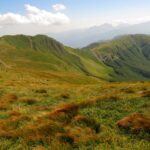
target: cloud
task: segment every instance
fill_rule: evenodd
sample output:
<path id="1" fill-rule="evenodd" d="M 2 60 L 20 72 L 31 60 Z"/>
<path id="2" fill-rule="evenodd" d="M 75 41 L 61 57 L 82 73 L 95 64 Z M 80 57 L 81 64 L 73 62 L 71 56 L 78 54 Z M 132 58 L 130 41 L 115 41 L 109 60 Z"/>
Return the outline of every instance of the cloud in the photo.
<path id="1" fill-rule="evenodd" d="M 29 4 L 26 4 L 25 6 L 26 10 L 28 13 L 32 13 L 35 14 L 40 13 L 41 10 L 38 8 Z"/>
<path id="2" fill-rule="evenodd" d="M 62 4 L 56 4 L 52 6 L 54 10 L 54 11 L 58 12 L 56 11 L 61 11 L 67 9 L 65 8 L 67 7 Z"/>
<path id="3" fill-rule="evenodd" d="M 110 21 L 110 25 L 111 24 L 115 26 L 117 26 L 121 24 L 127 24 L 131 25 L 143 23 L 148 22 L 150 21 L 150 16 L 144 16 L 142 17 L 141 17 L 137 18 L 139 17 L 135 18 L 129 18 L 129 17 L 126 19 L 120 20 L 122 19 L 118 20 L 120 19 L 117 20 L 114 20 Z"/>
<path id="4" fill-rule="evenodd" d="M 144 16 L 140 18 L 137 18 L 135 22 L 135 23 L 139 23 L 146 22 L 150 21 L 150 16 Z"/>
<path id="5" fill-rule="evenodd" d="M 27 4 L 26 3 L 25 8 L 26 12 L 25 15 L 21 15 L 16 13 L 12 13 L 0 14 L 0 26 L 4 27 L 6 26 L 28 24 L 33 24 L 45 26 L 56 25 L 60 25 L 69 23 L 70 19 L 64 14 L 60 12 L 53 13 L 45 10 L 40 9 L 34 6 Z M 60 7 L 59 9 L 63 9 L 63 6 L 62 8 Z M 58 8 L 56 9 L 58 10 Z"/>
<path id="6" fill-rule="evenodd" d="M 11 25 L 18 24 L 29 23 L 28 17 L 27 19 L 25 16 L 22 16 L 18 14 L 10 13 L 5 13 L 7 14 L 3 14 L 1 15 L 0 13 L 0 26 Z"/>

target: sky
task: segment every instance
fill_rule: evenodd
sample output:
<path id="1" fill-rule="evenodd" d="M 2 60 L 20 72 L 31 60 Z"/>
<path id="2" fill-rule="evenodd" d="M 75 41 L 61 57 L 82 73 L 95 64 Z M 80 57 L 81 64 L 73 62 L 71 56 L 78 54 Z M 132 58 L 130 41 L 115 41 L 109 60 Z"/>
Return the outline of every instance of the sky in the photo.
<path id="1" fill-rule="evenodd" d="M 88 28 L 88 27 L 100 25 L 105 23 L 109 23 L 114 25 L 123 24 L 121 23 L 133 24 L 150 21 L 150 0 L 11 0 L 0 0 L 0 35 L 11 34 L 38 34 L 52 32 L 60 32 L 68 30 L 84 28 Z"/>

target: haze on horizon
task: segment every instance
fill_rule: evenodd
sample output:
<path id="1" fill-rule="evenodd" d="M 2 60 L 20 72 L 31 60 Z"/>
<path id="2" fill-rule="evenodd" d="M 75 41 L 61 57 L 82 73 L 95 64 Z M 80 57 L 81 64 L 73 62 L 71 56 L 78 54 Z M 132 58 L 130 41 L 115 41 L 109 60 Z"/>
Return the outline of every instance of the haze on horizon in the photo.
<path id="1" fill-rule="evenodd" d="M 0 3 L 1 8 L 0 11 L 0 35 L 13 34 L 27 34 L 31 35 L 38 34 L 45 34 L 53 32 L 60 32 L 72 30 L 77 29 L 85 29 L 89 27 L 101 25 L 105 23 L 109 23 L 115 26 L 122 24 L 136 24 L 144 22 L 150 21 L 150 0 L 128 0 L 124 1 L 118 0 L 86 0 L 45 0 L 44 2 L 41 0 L 19 0 L 21 1 L 16 0 L 12 1 L 6 0 L 1 0 Z"/>

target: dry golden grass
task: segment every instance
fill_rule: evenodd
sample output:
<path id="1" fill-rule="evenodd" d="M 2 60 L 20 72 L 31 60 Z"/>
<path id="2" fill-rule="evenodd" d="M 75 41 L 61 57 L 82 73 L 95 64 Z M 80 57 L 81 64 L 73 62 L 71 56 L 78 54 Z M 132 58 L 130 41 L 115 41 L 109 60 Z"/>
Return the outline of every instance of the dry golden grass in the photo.
<path id="1" fill-rule="evenodd" d="M 74 139 L 74 143 L 78 144 L 81 143 L 85 143 L 85 144 L 90 141 L 96 141 L 98 139 L 98 135 L 96 134 L 95 133 L 91 128 L 87 127 L 72 126 L 68 127 L 66 127 L 67 132 L 69 136 L 70 136 Z"/>
<path id="2" fill-rule="evenodd" d="M 39 145 L 35 147 L 34 146 L 33 150 L 48 150 L 44 147 L 45 146 Z"/>
<path id="3" fill-rule="evenodd" d="M 139 94 L 141 94 L 141 97 L 150 97 L 150 91 L 144 90 L 146 91 L 143 91 Z"/>
<path id="4" fill-rule="evenodd" d="M 0 99 L 0 110 L 6 110 L 4 111 L 8 110 L 10 105 L 18 100 L 18 96 L 15 94 L 11 94 L 13 93 L 9 94 L 11 93 L 3 95 Z"/>
<path id="5" fill-rule="evenodd" d="M 54 98 L 59 99 L 60 98 L 65 99 L 69 99 L 70 97 L 70 95 L 68 93 L 64 92 L 60 93 L 57 93 L 54 97 Z"/>
<path id="6" fill-rule="evenodd" d="M 115 122 L 125 116 L 134 112 L 139 112 L 145 114 L 149 111 L 150 112 L 148 101 L 148 96 L 143 96 L 140 91 L 145 92 L 150 90 L 150 82 L 111 83 L 103 82 L 89 84 L 88 82 L 80 84 L 70 81 L 68 82 L 67 76 L 76 80 L 80 80 L 79 76 L 71 75 L 59 75 L 55 73 L 43 73 L 25 71 L 23 74 L 22 71 L 18 70 L 18 76 L 11 77 L 0 85 L 0 101 L 1 99 L 0 108 L 0 139 L 6 139 L 13 145 L 14 145 L 16 139 L 21 139 L 23 143 L 29 146 L 29 149 L 41 150 L 50 149 L 61 149 L 63 144 L 64 148 L 73 149 L 75 147 L 81 150 L 83 145 L 87 149 L 99 144 L 101 150 L 102 149 L 107 147 L 101 147 L 108 145 L 108 149 L 114 148 L 118 149 L 123 147 L 127 144 L 132 142 L 133 137 L 128 134 L 122 134 L 116 127 Z M 134 139 L 135 144 L 139 144 L 141 140 L 139 136 L 137 139 Z M 148 145 L 144 139 L 141 147 Z M 62 78 L 66 79 L 61 82 Z M 130 144 L 129 149 L 132 147 Z M 5 83 L 11 83 L 9 85 Z"/>
<path id="7" fill-rule="evenodd" d="M 24 121 L 30 121 L 31 119 L 29 116 L 21 114 L 20 112 L 16 111 L 11 111 L 10 114 L 10 121 L 14 122 L 18 122 L 21 121 L 19 122 Z"/>
<path id="8" fill-rule="evenodd" d="M 22 137 L 26 139 L 28 141 L 36 141 L 34 142 L 41 141 L 49 141 L 54 138 L 55 138 L 57 133 L 61 133 L 63 131 L 63 127 L 59 124 L 51 120 L 37 120 L 37 121 L 31 124 L 25 126 L 21 129 L 18 129 L 16 132 L 18 137 Z"/>
<path id="9" fill-rule="evenodd" d="M 35 92 L 36 93 L 44 94 L 48 92 L 47 91 L 46 89 L 36 89 Z"/>
<path id="10" fill-rule="evenodd" d="M 150 132 L 150 118 L 144 116 L 140 114 L 134 113 L 136 114 L 133 114 L 124 118 L 117 122 L 118 127 L 129 130 L 134 133 L 139 133 L 141 131 Z"/>
<path id="11" fill-rule="evenodd" d="M 67 123 L 69 123 L 76 114 L 77 116 L 78 111 L 78 107 L 79 108 L 77 104 L 71 103 L 69 104 L 62 104 L 58 106 L 51 112 L 50 111 L 49 118 L 53 120 L 61 121 L 66 124 Z"/>
<path id="12" fill-rule="evenodd" d="M 100 123 L 96 122 L 94 119 L 85 117 L 85 116 L 78 115 L 76 116 L 75 117 L 73 121 L 73 123 L 80 125 L 84 127 L 88 127 L 95 131 L 97 133 L 101 132 L 100 131 Z"/>
<path id="13" fill-rule="evenodd" d="M 113 93 L 102 94 L 104 95 L 93 97 L 95 98 L 91 99 L 85 101 L 85 100 L 81 102 L 78 103 L 78 107 L 81 108 L 83 108 L 94 105 L 98 102 L 101 101 L 110 101 L 108 102 L 120 100 L 122 99 L 120 94 L 119 94 L 115 92 L 111 92 Z"/>
<path id="14" fill-rule="evenodd" d="M 32 108 L 36 111 L 50 111 L 50 107 L 48 106 L 37 106 Z"/>
<path id="15" fill-rule="evenodd" d="M 1 102 L 0 105 L 0 110 L 7 110 L 8 108 L 8 104 L 5 102 Z"/>
<path id="16" fill-rule="evenodd" d="M 21 98 L 20 101 L 29 105 L 32 105 L 36 103 L 37 101 L 37 100 L 33 98 L 29 98 L 23 97 L 25 98 Z"/>
<path id="17" fill-rule="evenodd" d="M 18 96 L 16 94 L 10 93 L 11 94 L 7 94 L 5 95 L 1 98 L 3 102 L 4 100 L 5 104 L 6 102 L 9 103 L 16 102 L 18 100 Z"/>
<path id="18" fill-rule="evenodd" d="M 69 144 L 73 145 L 75 141 L 74 136 L 66 133 L 58 133 L 56 136 L 57 139 L 61 142 L 65 143 L 69 143 Z"/>

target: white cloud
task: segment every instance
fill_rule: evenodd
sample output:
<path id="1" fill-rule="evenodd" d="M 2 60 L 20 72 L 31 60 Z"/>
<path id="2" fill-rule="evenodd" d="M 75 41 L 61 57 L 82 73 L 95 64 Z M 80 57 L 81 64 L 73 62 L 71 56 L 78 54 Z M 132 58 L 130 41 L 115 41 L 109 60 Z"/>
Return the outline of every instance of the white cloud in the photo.
<path id="1" fill-rule="evenodd" d="M 150 21 L 150 16 L 142 16 L 144 17 L 137 18 L 135 21 L 135 23 L 139 23 L 146 22 Z"/>
<path id="2" fill-rule="evenodd" d="M 148 22 L 150 21 L 150 16 L 142 16 L 144 17 L 140 17 L 132 18 L 133 17 L 129 18 L 129 17 L 126 19 L 121 20 L 120 18 L 120 20 L 116 20 L 110 21 L 111 24 L 115 26 L 117 26 L 121 24 L 127 24 L 131 25 L 143 23 Z"/>
<path id="3" fill-rule="evenodd" d="M 26 3 L 25 8 L 26 12 L 25 15 L 21 15 L 16 13 L 12 13 L 0 14 L 0 26 L 4 27 L 5 26 L 17 25 L 28 24 L 32 24 L 48 26 L 53 25 L 60 25 L 64 24 L 69 23 L 69 18 L 64 14 L 60 12 L 53 13 L 45 10 L 40 9 L 34 6 L 27 4 Z"/>
<path id="4" fill-rule="evenodd" d="M 35 12 L 35 14 L 41 12 L 40 11 L 40 9 L 36 7 L 29 4 L 26 4 L 25 7 L 27 12 L 32 13 L 34 14 Z"/>
<path id="5" fill-rule="evenodd" d="M 52 6 L 54 10 L 54 11 L 58 12 L 59 11 L 65 10 L 66 8 L 67 7 L 62 4 L 56 4 Z"/>
<path id="6" fill-rule="evenodd" d="M 25 23 L 29 23 L 28 17 L 27 19 L 25 16 L 21 16 L 20 14 L 8 13 L 5 14 L 1 14 L 3 15 L 0 14 L 0 24 L 2 26 L 9 25 L 20 24 Z"/>

